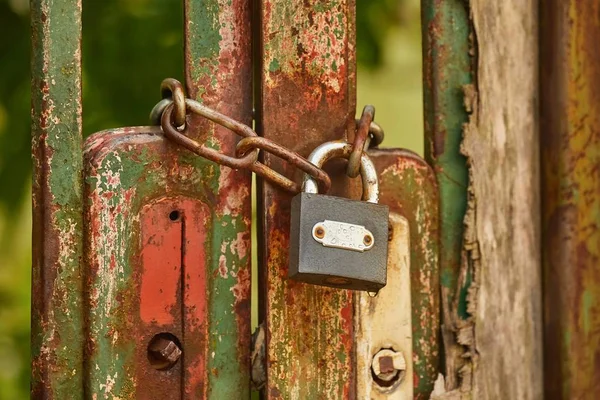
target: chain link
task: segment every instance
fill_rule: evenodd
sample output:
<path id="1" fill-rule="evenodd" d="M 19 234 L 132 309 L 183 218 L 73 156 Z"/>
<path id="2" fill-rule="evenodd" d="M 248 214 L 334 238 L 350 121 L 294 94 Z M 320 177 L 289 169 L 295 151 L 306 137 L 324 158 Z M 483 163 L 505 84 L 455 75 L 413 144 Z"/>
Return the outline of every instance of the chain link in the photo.
<path id="1" fill-rule="evenodd" d="M 292 151 L 266 138 L 260 137 L 248 137 L 240 140 L 236 148 L 236 155 L 241 156 L 252 150 L 259 149 L 274 155 L 286 161 L 316 179 L 319 183 L 319 187 L 322 193 L 327 193 L 331 186 L 331 181 L 329 176 L 325 171 L 311 163 L 307 159 Z M 249 167 L 251 171 L 265 178 L 287 190 L 294 193 L 299 193 L 302 189 L 301 185 L 283 176 L 260 162 L 256 162 Z"/>
<path id="2" fill-rule="evenodd" d="M 181 83 L 173 78 L 167 78 L 161 84 L 161 90 L 162 100 L 157 103 L 150 113 L 150 120 L 155 125 L 161 125 L 164 135 L 174 142 L 200 156 L 212 161 L 235 169 L 244 168 L 249 170 L 292 193 L 299 193 L 302 189 L 302 184 L 297 183 L 282 175 L 258 160 L 258 155 L 261 150 L 280 158 L 314 178 L 318 183 L 320 193 L 327 193 L 331 186 L 331 178 L 324 170 L 316 166 L 300 155 L 269 139 L 258 136 L 253 129 L 194 100 L 186 98 Z M 202 116 L 217 124 L 227 128 L 242 138 L 237 144 L 235 156 L 230 156 L 208 147 L 186 136 L 187 129 L 186 116 L 188 111 Z M 347 175 L 353 177 L 357 176 L 360 169 L 360 159 L 364 150 L 379 145 L 383 139 L 383 131 L 380 126 L 373 121 L 375 111 L 373 106 L 366 105 L 360 120 L 357 120 L 357 132 L 354 140 L 352 153 L 349 158 Z"/>

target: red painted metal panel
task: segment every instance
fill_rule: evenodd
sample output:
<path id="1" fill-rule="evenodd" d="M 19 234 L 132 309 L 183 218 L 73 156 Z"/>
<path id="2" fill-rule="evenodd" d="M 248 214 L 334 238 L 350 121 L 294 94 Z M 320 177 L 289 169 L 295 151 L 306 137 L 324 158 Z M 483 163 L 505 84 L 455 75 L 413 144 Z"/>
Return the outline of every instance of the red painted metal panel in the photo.
<path id="1" fill-rule="evenodd" d="M 88 299 L 87 318 L 89 327 L 87 392 L 89 396 L 131 398 L 146 398 L 159 395 L 163 398 L 238 398 L 249 392 L 249 378 L 250 208 L 245 198 L 247 181 L 229 181 L 228 176 L 219 175 L 220 168 L 207 160 L 194 156 L 166 140 L 157 126 L 114 130 L 95 134 L 88 140 L 86 152 L 86 194 L 89 199 L 85 214 L 88 234 L 86 249 Z M 148 358 L 148 346 L 153 336 L 162 332 L 173 334 L 181 343 L 183 354 L 173 368 L 164 371 L 154 370 Z M 224 196 L 226 201 L 215 201 Z"/>
<path id="2" fill-rule="evenodd" d="M 136 381 L 141 383 L 137 392 L 137 398 L 155 398 L 159 393 L 165 398 L 204 398 L 205 393 L 207 350 L 207 297 L 198 294 L 206 293 L 207 280 L 205 266 L 201 261 L 207 258 L 204 247 L 196 244 L 206 242 L 204 223 L 210 216 L 209 207 L 197 201 L 181 197 L 160 199 L 143 207 L 140 213 L 141 246 L 139 255 L 142 267 L 139 290 L 134 296 L 139 297 L 139 333 L 132 332 L 144 344 L 150 343 L 155 335 L 168 332 L 174 335 L 183 349 L 179 369 L 185 371 L 182 377 L 178 370 L 165 371 L 157 370 L 148 363 L 148 352 L 145 346 L 138 346 L 136 350 Z M 136 310 L 130 309 L 132 315 Z"/>

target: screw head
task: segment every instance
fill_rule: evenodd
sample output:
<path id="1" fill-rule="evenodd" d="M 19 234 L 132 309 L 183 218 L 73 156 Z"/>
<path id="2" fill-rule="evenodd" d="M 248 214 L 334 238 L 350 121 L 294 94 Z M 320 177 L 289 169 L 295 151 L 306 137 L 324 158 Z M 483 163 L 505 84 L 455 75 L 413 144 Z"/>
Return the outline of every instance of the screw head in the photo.
<path id="1" fill-rule="evenodd" d="M 363 239 L 363 243 L 367 246 L 370 246 L 373 240 L 372 236 L 368 234 L 366 235 L 365 235 Z"/>

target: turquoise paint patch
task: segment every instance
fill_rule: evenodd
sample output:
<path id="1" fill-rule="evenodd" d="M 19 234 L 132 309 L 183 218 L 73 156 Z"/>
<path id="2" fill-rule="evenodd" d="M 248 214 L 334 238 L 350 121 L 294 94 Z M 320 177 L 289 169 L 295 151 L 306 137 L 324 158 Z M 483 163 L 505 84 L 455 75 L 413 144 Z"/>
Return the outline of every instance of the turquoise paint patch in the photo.
<path id="1" fill-rule="evenodd" d="M 280 70 L 280 65 L 278 60 L 277 59 L 273 59 L 270 64 L 269 67 L 269 71 L 271 72 L 275 72 L 279 70 Z"/>

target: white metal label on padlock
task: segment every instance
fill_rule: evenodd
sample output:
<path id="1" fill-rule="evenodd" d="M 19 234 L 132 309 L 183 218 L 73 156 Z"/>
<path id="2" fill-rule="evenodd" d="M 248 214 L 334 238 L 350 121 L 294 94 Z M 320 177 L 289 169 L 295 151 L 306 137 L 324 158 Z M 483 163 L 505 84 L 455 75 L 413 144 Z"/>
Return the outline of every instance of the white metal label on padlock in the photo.
<path id="1" fill-rule="evenodd" d="M 326 247 L 331 247 L 361 252 L 372 249 L 374 242 L 374 238 L 372 233 L 363 226 L 342 222 L 327 220 L 314 224 L 312 231 L 312 236 L 317 242 L 321 243 Z"/>

